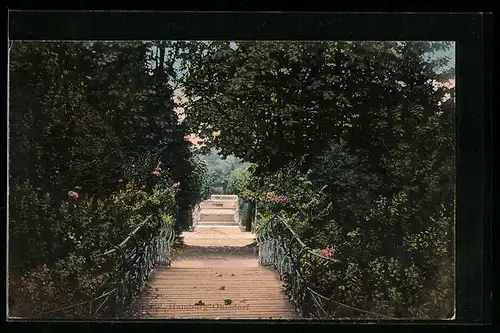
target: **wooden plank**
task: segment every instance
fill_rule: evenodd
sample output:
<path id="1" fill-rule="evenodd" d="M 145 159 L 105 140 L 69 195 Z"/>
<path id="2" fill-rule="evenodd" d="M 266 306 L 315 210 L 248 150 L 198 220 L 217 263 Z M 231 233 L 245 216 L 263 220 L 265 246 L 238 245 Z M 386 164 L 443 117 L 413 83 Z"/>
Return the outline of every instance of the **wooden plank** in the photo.
<path id="1" fill-rule="evenodd" d="M 224 269 L 196 267 L 163 268 L 155 270 L 152 277 L 144 291 L 140 296 L 134 308 L 135 313 L 142 317 L 181 318 L 266 318 L 272 317 L 287 318 L 296 318 L 295 310 L 283 291 L 281 282 L 273 271 L 262 267 L 242 267 L 239 259 L 231 259 Z M 201 307 L 194 306 L 201 300 L 205 305 Z M 224 304 L 227 299 L 232 300 L 231 305 Z"/>
<path id="2" fill-rule="evenodd" d="M 185 318 L 208 319 L 240 319 L 297 318 L 293 305 L 284 293 L 282 283 L 273 269 L 259 266 L 257 249 L 249 244 L 255 244 L 256 235 L 245 231 L 235 223 L 231 225 L 226 219 L 233 218 L 236 211 L 236 204 L 234 209 L 222 208 L 216 209 L 209 200 L 200 205 L 200 217 L 202 221 L 196 224 L 193 231 L 183 233 L 185 246 L 176 255 L 170 267 L 159 267 L 154 270 L 146 286 L 129 314 L 133 318 Z M 200 301 L 204 302 L 202 306 L 194 306 Z M 227 300 L 231 300 L 230 305 L 226 304 Z"/>

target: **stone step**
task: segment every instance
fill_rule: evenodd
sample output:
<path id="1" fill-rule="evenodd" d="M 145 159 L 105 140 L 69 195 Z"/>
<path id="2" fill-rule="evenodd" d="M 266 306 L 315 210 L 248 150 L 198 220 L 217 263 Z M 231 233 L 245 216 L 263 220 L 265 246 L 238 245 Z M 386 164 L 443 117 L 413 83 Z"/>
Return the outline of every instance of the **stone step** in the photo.
<path id="1" fill-rule="evenodd" d="M 200 219 L 196 222 L 199 223 L 211 224 L 216 223 L 214 224 L 221 223 L 227 223 L 238 224 L 236 220 L 233 218 L 222 219 L 215 217 L 216 218 L 211 217 L 213 218 L 206 218 Z"/>
<path id="2" fill-rule="evenodd" d="M 249 235 L 254 235 L 248 232 L 247 232 L 241 227 L 237 225 L 232 224 L 227 226 L 219 225 L 220 224 L 210 225 L 206 224 L 204 225 L 197 225 L 195 229 L 196 233 L 217 232 L 221 231 L 219 232 L 226 234 L 236 234 L 240 236 L 246 237 Z M 189 233 L 193 234 L 193 232 L 187 232 L 186 230 L 185 234 L 189 234 Z"/>
<path id="3" fill-rule="evenodd" d="M 200 208 L 225 208 L 236 209 L 237 205 L 236 203 L 228 203 L 214 202 L 212 203 L 202 203 L 200 204 Z"/>
<path id="4" fill-rule="evenodd" d="M 234 207 L 228 207 L 218 206 L 207 205 L 203 206 L 200 206 L 200 209 L 203 210 L 220 210 L 225 211 L 227 210 L 236 211 L 236 208 Z"/>
<path id="5" fill-rule="evenodd" d="M 238 196 L 236 195 L 211 195 L 210 199 L 208 200 L 238 200 Z"/>
<path id="6" fill-rule="evenodd" d="M 233 221 L 223 221 L 217 220 L 219 221 L 209 220 L 201 220 L 196 223 L 196 226 L 208 225 L 212 226 L 239 226 L 237 222 Z"/>
<path id="7" fill-rule="evenodd" d="M 237 200 L 229 199 L 208 199 L 204 201 L 202 202 L 237 202 Z"/>
<path id="8" fill-rule="evenodd" d="M 198 212 L 201 214 L 221 214 L 225 215 L 230 214 L 235 214 L 236 212 L 236 210 L 235 209 L 213 208 L 203 208 Z"/>
<path id="9" fill-rule="evenodd" d="M 235 217 L 234 214 L 222 215 L 209 214 L 205 215 L 201 214 L 198 220 L 199 221 L 211 221 L 230 222 L 235 221 Z"/>
<path id="10" fill-rule="evenodd" d="M 232 211 L 201 211 L 200 214 L 200 216 L 234 216 L 236 212 Z"/>

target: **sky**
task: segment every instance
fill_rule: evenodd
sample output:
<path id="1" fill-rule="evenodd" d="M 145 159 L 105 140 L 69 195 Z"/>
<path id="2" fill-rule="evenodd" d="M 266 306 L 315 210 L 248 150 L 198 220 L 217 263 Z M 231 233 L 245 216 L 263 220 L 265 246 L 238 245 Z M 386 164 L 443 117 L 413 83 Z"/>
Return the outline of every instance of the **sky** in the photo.
<path id="1" fill-rule="evenodd" d="M 455 67 L 455 56 L 456 56 L 455 52 L 455 48 L 454 46 L 449 49 L 445 51 L 439 51 L 435 53 L 432 57 L 436 57 L 436 58 L 445 56 L 449 58 L 449 62 L 447 67 Z M 180 71 L 180 62 L 176 61 L 174 64 L 174 69 L 175 67 L 176 71 Z M 231 41 L 230 45 L 233 49 L 236 47 L 236 43 Z M 157 48 L 154 46 L 151 48 L 152 52 L 156 52 Z M 151 65 L 153 65 L 155 63 L 151 61 Z M 168 55 L 168 50 L 166 56 L 167 57 Z"/>

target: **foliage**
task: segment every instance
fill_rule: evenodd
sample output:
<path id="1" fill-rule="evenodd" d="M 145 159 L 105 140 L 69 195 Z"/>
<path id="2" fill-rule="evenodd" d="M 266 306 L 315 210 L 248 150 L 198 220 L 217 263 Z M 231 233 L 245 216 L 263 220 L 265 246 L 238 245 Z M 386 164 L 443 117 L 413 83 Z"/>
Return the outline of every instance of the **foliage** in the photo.
<path id="1" fill-rule="evenodd" d="M 228 183 L 230 178 L 233 171 L 241 165 L 241 160 L 233 156 L 228 156 L 227 158 L 223 158 L 219 155 L 217 150 L 213 149 L 207 154 L 203 155 L 203 158 L 207 165 L 208 169 L 209 176 L 212 182 L 211 189 L 211 194 L 233 194 L 228 189 Z"/>
<path id="2" fill-rule="evenodd" d="M 436 50 L 447 47 L 444 43 L 313 42 L 307 43 L 242 42 L 234 49 L 221 42 L 199 47 L 207 52 L 205 59 L 191 68 L 186 88 L 194 98 L 188 114 L 192 126 L 206 134 L 210 144 L 255 164 L 254 172 L 234 172 L 230 184 L 247 197 L 257 199 L 259 216 L 256 230 L 274 214 L 281 214 L 309 246 L 320 248 L 333 245 L 336 258 L 342 262 L 335 271 L 324 272 L 319 285 L 326 296 L 358 308 L 398 317 L 443 318 L 453 312 L 453 268 L 454 168 L 453 120 L 454 116 L 454 89 L 435 83 L 448 80 L 454 71 L 439 71 L 446 59 L 427 57 Z M 358 317 L 363 313 L 344 309 L 335 315 Z M 209 137 L 208 132 L 220 129 L 220 136 Z M 202 81 L 204 77 L 214 77 L 208 82 Z M 290 200 L 271 200 L 282 196 Z"/>
<path id="3" fill-rule="evenodd" d="M 91 198 L 80 197 L 77 201 L 70 197 L 59 205 L 63 218 L 53 218 L 54 214 L 47 214 L 49 224 L 40 224 L 38 219 L 41 215 L 39 211 L 25 211 L 23 205 L 15 206 L 24 211 L 21 221 L 23 226 L 11 229 L 11 240 L 15 241 L 16 246 L 11 247 L 11 269 L 24 268 L 25 273 L 20 277 L 21 281 L 13 281 L 12 297 L 30 301 L 33 305 L 33 311 L 37 312 L 53 308 L 56 304 L 63 305 L 71 304 L 76 300 L 96 296 L 110 286 L 116 268 L 110 258 L 99 257 L 104 251 L 112 248 L 122 240 L 149 215 L 153 216 L 136 240 L 140 243 L 158 232 L 158 218 L 173 224 L 171 212 L 175 210 L 174 190 L 157 184 L 152 194 L 139 189 L 120 192 L 106 199 L 96 201 Z M 30 205 L 44 209 L 51 197 L 32 188 L 27 181 L 22 189 L 31 194 Z M 30 243 L 18 241 L 23 238 L 28 239 L 37 235 L 40 239 L 33 239 Z M 43 246 L 35 251 L 32 243 Z M 49 233 L 53 234 L 51 238 L 42 237 Z M 19 188 L 12 192 L 19 196 Z M 46 261 L 49 257 L 54 261 Z M 24 255 L 23 260 L 17 259 Z"/>
<path id="4" fill-rule="evenodd" d="M 227 192 L 237 195 L 242 198 L 250 199 L 255 195 L 249 190 L 251 179 L 253 167 L 251 164 L 245 163 L 236 168 L 231 174 L 231 178 L 228 181 Z"/>
<path id="5" fill-rule="evenodd" d="M 440 43 L 318 42 L 238 42 L 236 47 L 232 47 L 230 42 L 222 42 L 196 43 L 186 64 L 189 74 L 185 81 L 185 93 L 191 99 L 186 108 L 187 118 L 194 131 L 206 140 L 207 145 L 217 146 L 223 156 L 232 154 L 249 162 L 256 163 L 259 170 L 275 171 L 293 159 L 304 155 L 312 158 L 323 149 L 331 137 L 339 137 L 357 121 L 370 124 L 361 115 L 374 116 L 371 109 L 375 112 L 399 101 L 414 101 L 430 107 L 437 102 L 418 97 L 416 91 L 429 94 L 432 89 L 432 78 L 437 78 L 432 70 L 443 63 L 440 59 L 430 62 L 423 57 L 435 49 L 444 47 Z M 214 136 L 213 131 L 220 131 L 220 135 Z M 411 87 L 415 92 L 410 92 L 406 87 Z M 423 71 L 413 71 L 417 67 Z"/>
<path id="6" fill-rule="evenodd" d="M 316 288 L 339 301 L 360 308 L 398 317 L 438 318 L 451 314 L 453 306 L 454 274 L 454 89 L 438 83 L 453 77 L 453 70 L 443 70 L 446 59 L 429 56 L 448 47 L 447 43 L 409 42 L 191 42 L 108 43 L 94 42 L 15 42 L 11 50 L 10 77 L 10 146 L 9 177 L 9 275 L 16 299 L 35 304 L 34 313 L 59 304 L 66 304 L 95 293 L 112 278 L 113 270 L 96 255 L 120 241 L 149 214 L 154 216 L 143 237 L 156 233 L 160 217 L 171 222 L 179 233 L 191 225 L 191 210 L 215 188 L 256 201 L 259 214 L 256 230 L 274 214 L 283 215 L 304 241 L 314 248 L 334 247 L 338 268 L 319 275 L 316 262 L 306 264 Z M 207 149 L 213 148 L 211 155 L 198 156 L 184 137 L 193 132 L 205 140 Z M 175 103 L 173 95 L 181 85 L 189 103 Z M 182 105 L 188 117 L 182 123 L 174 109 Z M 357 311 L 343 310 L 336 315 L 361 316 Z"/>
<path id="7" fill-rule="evenodd" d="M 179 176 L 184 180 L 181 184 L 180 191 L 177 196 L 177 203 L 180 208 L 176 217 L 177 225 L 177 231 L 185 230 L 192 225 L 192 217 L 191 213 L 197 204 L 208 197 L 210 193 L 210 184 L 209 179 L 207 176 L 207 167 L 203 160 L 188 150 L 189 155 L 184 160 L 183 158 L 182 172 Z"/>
<path id="8" fill-rule="evenodd" d="M 172 96 L 176 84 L 173 62 L 183 43 L 73 42 L 14 42 L 10 52 L 10 94 L 9 117 L 10 132 L 9 189 L 9 268 L 10 300 L 16 304 L 11 315 L 29 302 L 36 306 L 26 309 L 26 315 L 80 301 L 98 293 L 112 278 L 114 267 L 99 261 L 97 255 L 121 242 L 146 216 L 154 215 L 140 236 L 145 239 L 157 233 L 159 219 L 166 220 L 180 231 L 187 225 L 180 217 L 189 215 L 194 204 L 206 195 L 203 167 L 197 162 L 185 138 L 188 128 L 178 121 Z"/>

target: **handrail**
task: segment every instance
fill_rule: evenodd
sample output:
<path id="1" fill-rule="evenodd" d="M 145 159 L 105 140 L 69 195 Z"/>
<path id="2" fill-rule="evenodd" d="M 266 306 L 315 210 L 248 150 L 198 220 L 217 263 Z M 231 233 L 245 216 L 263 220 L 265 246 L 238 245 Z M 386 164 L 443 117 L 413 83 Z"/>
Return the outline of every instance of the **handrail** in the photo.
<path id="1" fill-rule="evenodd" d="M 122 248 L 128 241 L 131 237 L 135 235 L 140 228 L 153 216 L 151 215 L 150 215 L 142 222 L 130 233 L 128 235 L 121 243 L 117 245 L 113 248 L 101 254 L 100 256 L 105 256 L 117 251 L 118 248 Z"/>
<path id="2" fill-rule="evenodd" d="M 98 300 L 103 297 L 111 295 L 112 293 L 116 291 L 116 289 L 112 289 L 105 292 L 101 295 L 95 298 L 90 301 L 86 301 L 56 309 L 41 313 L 41 314 L 38 315 L 46 315 L 60 311 L 62 311 L 70 309 L 75 307 L 82 306 L 94 301 Z"/>
<path id="3" fill-rule="evenodd" d="M 328 289 L 318 281 L 317 277 L 322 274 L 338 270 L 342 263 L 338 260 L 324 256 L 315 252 L 304 243 L 282 217 L 276 215 L 266 223 L 258 233 L 259 261 L 260 266 L 270 266 L 275 268 L 283 282 L 286 294 L 294 304 L 299 315 L 304 318 L 339 318 L 339 309 L 346 308 L 378 317 L 393 318 L 389 316 L 360 309 L 335 301 L 333 296 L 328 297 L 322 294 Z"/>
<path id="4" fill-rule="evenodd" d="M 161 265 L 170 265 L 173 245 L 175 238 L 175 232 L 172 227 L 165 225 L 161 226 L 158 234 L 141 243 L 134 237 L 138 232 L 153 215 L 150 215 L 138 226 L 119 244 L 113 248 L 98 256 L 100 257 L 107 256 L 116 252 L 120 251 L 119 256 L 115 258 L 118 269 L 117 280 L 113 281 L 114 287 L 97 297 L 90 300 L 52 310 L 39 314 L 40 317 L 47 317 L 52 314 L 59 315 L 59 317 L 78 316 L 79 318 L 86 317 L 95 318 L 104 315 L 111 317 L 119 317 L 123 314 L 128 311 L 130 306 L 143 288 L 143 287 L 154 267 Z M 135 243 L 130 251 L 125 252 L 124 247 L 133 236 Z M 92 312 L 92 307 L 93 303 L 105 298 L 96 308 Z M 114 294 L 113 301 L 109 305 L 110 296 Z"/>

